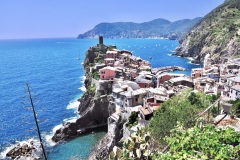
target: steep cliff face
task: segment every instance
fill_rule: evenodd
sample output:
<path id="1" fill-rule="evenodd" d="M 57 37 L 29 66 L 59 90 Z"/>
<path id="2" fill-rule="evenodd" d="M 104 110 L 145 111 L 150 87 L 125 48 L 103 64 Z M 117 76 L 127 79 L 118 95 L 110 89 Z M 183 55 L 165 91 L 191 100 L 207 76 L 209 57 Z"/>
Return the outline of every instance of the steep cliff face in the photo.
<path id="1" fill-rule="evenodd" d="M 227 0 L 221 5 L 209 13 L 186 34 L 182 38 L 180 41 L 180 46 L 176 50 L 178 55 L 186 57 L 193 57 L 195 62 L 199 63 L 203 61 L 203 59 L 207 53 L 210 53 L 212 58 L 216 60 L 223 57 L 231 58 L 238 57 L 240 52 L 240 0 Z"/>
<path id="2" fill-rule="evenodd" d="M 108 155 L 112 150 L 114 146 L 118 145 L 119 142 L 123 136 L 122 130 L 125 119 L 119 118 L 117 122 L 118 123 L 112 123 L 110 128 L 111 128 L 105 136 L 100 141 L 95 149 L 95 151 L 91 153 L 90 157 L 87 159 L 91 160 L 108 159 L 109 159 Z"/>
<path id="3" fill-rule="evenodd" d="M 110 105 L 109 104 L 108 96 L 111 92 L 112 91 L 112 87 L 111 82 L 105 81 L 107 82 L 100 82 L 96 80 L 92 79 L 92 77 L 89 73 L 90 68 L 89 70 L 91 64 L 94 63 L 95 59 L 98 55 L 97 52 L 105 52 L 107 48 L 103 47 L 102 51 L 96 47 L 94 48 L 90 48 L 86 54 L 86 55 L 84 63 L 85 75 L 86 75 L 85 86 L 87 90 L 84 94 L 79 100 L 80 104 L 78 109 L 80 114 L 80 118 L 75 122 L 68 122 L 63 125 L 63 127 L 56 131 L 56 132 L 52 138 L 52 140 L 56 142 L 64 140 L 68 140 L 79 135 L 80 130 L 84 131 L 86 128 L 107 123 L 107 119 L 108 119 L 110 113 L 114 112 L 114 108 Z"/>
<path id="4" fill-rule="evenodd" d="M 68 122 L 63 125 L 63 127 L 56 131 L 55 135 L 53 136 L 52 140 L 56 142 L 64 140 L 68 140 L 79 135 L 81 133 L 77 131 L 81 129 L 84 133 L 85 129 L 85 128 L 98 125 L 105 124 L 107 123 L 107 120 L 109 116 L 109 110 L 111 110 L 109 104 L 109 100 L 108 102 L 107 96 L 99 97 L 94 97 L 90 96 L 87 98 L 91 99 L 89 104 L 86 108 L 84 112 L 80 114 L 80 118 L 75 122 Z"/>

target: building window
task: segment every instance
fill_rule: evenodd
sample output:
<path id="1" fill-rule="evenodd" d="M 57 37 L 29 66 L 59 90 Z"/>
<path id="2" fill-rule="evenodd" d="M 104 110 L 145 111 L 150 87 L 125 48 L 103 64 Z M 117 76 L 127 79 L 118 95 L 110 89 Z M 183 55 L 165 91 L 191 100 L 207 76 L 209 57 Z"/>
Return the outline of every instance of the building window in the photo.
<path id="1" fill-rule="evenodd" d="M 101 77 L 104 78 L 104 76 Z"/>

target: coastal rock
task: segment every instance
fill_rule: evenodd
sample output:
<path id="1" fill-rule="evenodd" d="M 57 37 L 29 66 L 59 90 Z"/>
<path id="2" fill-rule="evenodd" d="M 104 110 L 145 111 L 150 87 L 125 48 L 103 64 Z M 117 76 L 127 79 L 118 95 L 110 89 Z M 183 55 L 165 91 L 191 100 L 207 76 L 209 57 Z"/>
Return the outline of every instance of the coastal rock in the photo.
<path id="1" fill-rule="evenodd" d="M 22 157 L 26 157 L 24 158 L 30 157 L 30 156 L 32 153 L 36 148 L 27 144 L 19 144 L 13 148 L 9 151 L 7 152 L 6 156 L 11 158 L 12 159 L 16 159 Z"/>
<path id="2" fill-rule="evenodd" d="M 106 95 L 105 97 L 88 96 L 88 99 L 85 101 L 88 101 L 88 106 L 85 106 L 85 108 L 84 112 L 80 114 L 80 118 L 75 121 L 77 122 L 69 122 L 65 123 L 59 130 L 58 129 L 52 138 L 53 141 L 57 142 L 65 140 L 68 140 L 81 134 L 77 131 L 92 131 L 87 129 L 89 128 L 89 129 L 93 126 L 97 126 L 99 125 L 106 124 L 109 114 L 109 102 Z M 88 93 L 84 93 L 87 94 L 82 98 L 87 98 Z"/>

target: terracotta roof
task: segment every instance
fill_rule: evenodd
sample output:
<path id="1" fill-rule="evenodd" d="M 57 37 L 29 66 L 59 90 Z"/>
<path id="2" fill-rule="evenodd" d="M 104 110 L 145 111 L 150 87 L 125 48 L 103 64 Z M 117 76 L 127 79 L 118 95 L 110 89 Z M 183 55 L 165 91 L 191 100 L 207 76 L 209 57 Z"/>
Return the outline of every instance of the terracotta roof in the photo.
<path id="1" fill-rule="evenodd" d="M 148 107 L 144 108 L 146 107 L 141 107 L 140 109 L 140 113 L 141 111 L 144 115 L 148 115 L 152 113 L 153 113 L 151 109 Z"/>

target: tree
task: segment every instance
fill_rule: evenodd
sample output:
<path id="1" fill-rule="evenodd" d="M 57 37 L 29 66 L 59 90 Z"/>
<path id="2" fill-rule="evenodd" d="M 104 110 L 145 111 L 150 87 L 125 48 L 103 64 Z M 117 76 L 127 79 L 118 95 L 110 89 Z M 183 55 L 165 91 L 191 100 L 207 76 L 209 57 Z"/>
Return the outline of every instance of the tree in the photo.
<path id="1" fill-rule="evenodd" d="M 240 117 L 240 100 L 236 100 L 233 105 L 232 110 L 234 114 L 238 117 Z"/>

